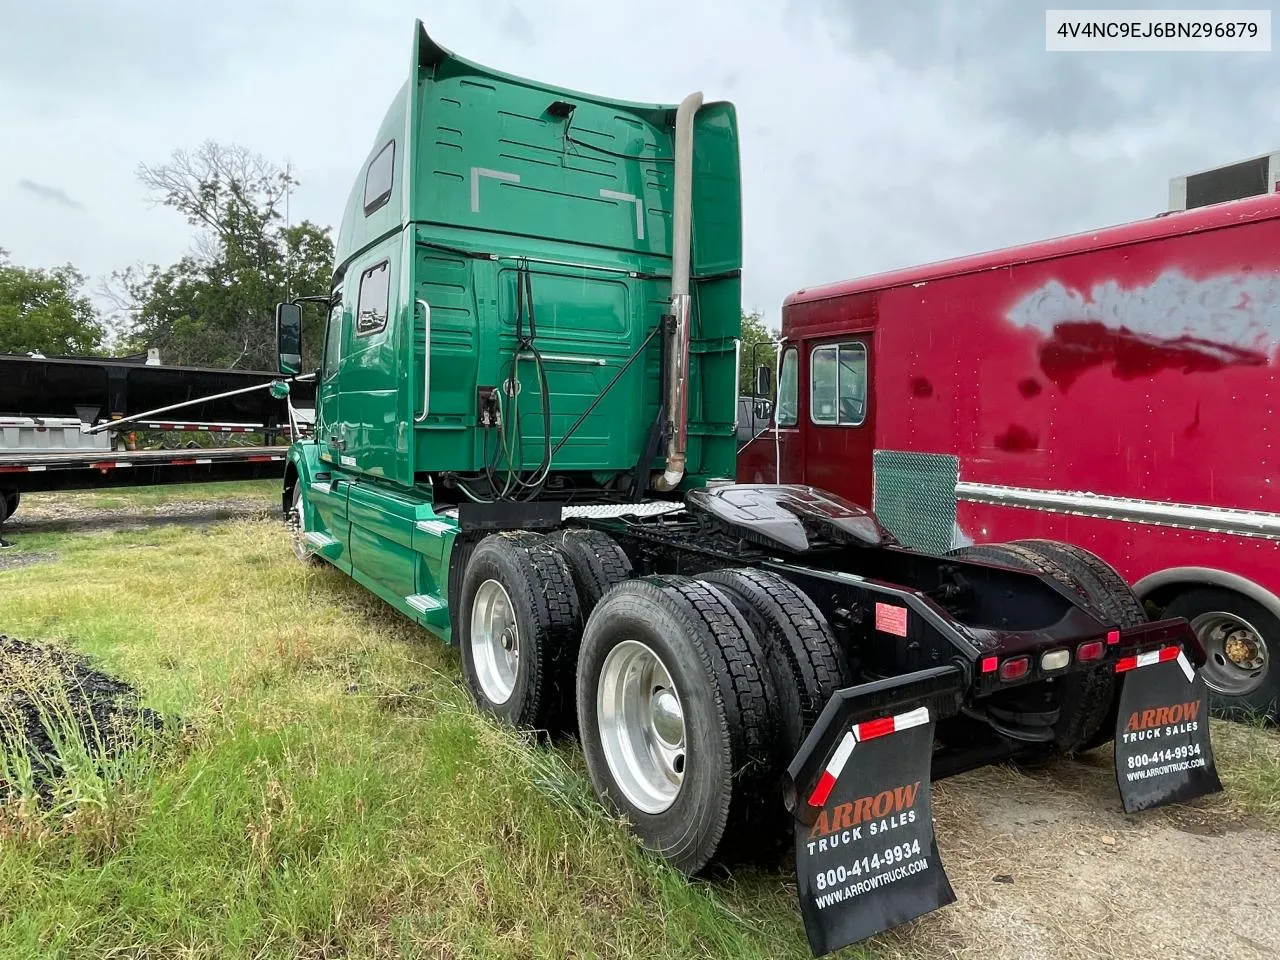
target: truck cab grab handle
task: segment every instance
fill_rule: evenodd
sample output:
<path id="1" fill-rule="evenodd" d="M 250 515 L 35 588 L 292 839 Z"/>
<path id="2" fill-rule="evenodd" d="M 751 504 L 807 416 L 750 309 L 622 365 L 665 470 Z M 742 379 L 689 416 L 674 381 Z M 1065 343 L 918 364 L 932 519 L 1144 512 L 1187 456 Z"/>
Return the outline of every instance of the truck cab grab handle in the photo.
<path id="1" fill-rule="evenodd" d="M 422 308 L 424 319 L 424 355 L 423 378 L 423 404 L 421 412 L 414 419 L 415 424 L 424 422 L 428 414 L 429 406 L 430 376 L 430 341 L 431 313 L 429 305 L 423 298 L 417 298 L 414 303 Z"/>

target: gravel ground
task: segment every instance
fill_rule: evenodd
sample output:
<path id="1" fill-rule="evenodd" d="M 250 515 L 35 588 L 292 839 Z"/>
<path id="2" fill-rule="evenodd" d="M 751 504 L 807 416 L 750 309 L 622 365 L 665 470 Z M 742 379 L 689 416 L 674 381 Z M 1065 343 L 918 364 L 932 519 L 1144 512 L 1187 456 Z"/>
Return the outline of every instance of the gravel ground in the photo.
<path id="1" fill-rule="evenodd" d="M 54 561 L 58 558 L 58 554 L 51 552 L 21 552 L 10 547 L 0 546 L 0 572 L 41 563 Z"/>
<path id="2" fill-rule="evenodd" d="M 1235 815 L 1223 794 L 1127 817 L 1120 806 L 1109 747 L 1083 761 L 1060 761 L 1029 777 L 1006 768 L 985 768 L 936 784 L 935 813 L 940 854 L 957 895 L 958 902 L 916 922 L 908 936 L 888 938 L 889 955 L 916 958 L 944 956 L 977 960 L 1270 960 L 1280 954 L 1280 837 L 1266 826 Z"/>
<path id="3" fill-rule="evenodd" d="M 252 519 L 271 515 L 273 507 L 260 498 L 222 498 L 214 500 L 184 500 L 152 505 L 131 505 L 108 508 L 71 500 L 61 500 L 50 497 L 38 502 L 24 500 L 18 512 L 0 528 L 0 537 L 12 540 L 24 533 L 61 532 L 75 530 L 143 529 L 160 523 L 200 525 L 233 519 Z"/>

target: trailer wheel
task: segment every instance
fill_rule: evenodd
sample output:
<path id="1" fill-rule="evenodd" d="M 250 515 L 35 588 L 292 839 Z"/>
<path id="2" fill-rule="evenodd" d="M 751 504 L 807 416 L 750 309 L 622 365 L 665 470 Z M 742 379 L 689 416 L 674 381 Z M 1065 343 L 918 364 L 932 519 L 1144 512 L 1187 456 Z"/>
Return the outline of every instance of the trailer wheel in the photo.
<path id="1" fill-rule="evenodd" d="M 651 577 L 623 582 L 607 593 L 587 620 L 578 661 L 577 698 L 580 738 L 595 794 L 605 805 L 628 820 L 641 843 L 687 874 L 697 874 L 714 860 L 728 861 L 749 855 L 759 840 L 760 826 L 780 803 L 774 771 L 776 719 L 775 691 L 750 627 L 731 602 L 713 586 L 683 577 Z"/>
<path id="2" fill-rule="evenodd" d="M 581 622 L 585 623 L 595 606 L 606 592 L 617 584 L 632 577 L 633 569 L 630 560 L 617 542 L 602 531 L 582 528 L 566 528 L 551 534 L 551 540 L 567 560 L 579 597 Z"/>
<path id="3" fill-rule="evenodd" d="M 1280 719 L 1280 672 L 1273 660 L 1280 651 L 1280 622 L 1260 604 L 1231 590 L 1217 587 L 1199 587 L 1179 594 L 1164 608 L 1164 616 L 1186 618 L 1204 646 L 1208 657 L 1202 672 L 1209 690 L 1211 705 L 1219 716 L 1235 719 L 1245 719 L 1262 715 L 1274 720 Z"/>
<path id="4" fill-rule="evenodd" d="M 306 540 L 305 515 L 305 505 L 302 499 L 302 482 L 297 480 L 292 488 L 290 509 L 286 518 L 289 527 L 294 552 L 299 561 L 310 566 L 318 566 L 324 563 L 323 559 L 315 554 Z"/>
<path id="5" fill-rule="evenodd" d="M 560 733 L 572 719 L 575 627 L 578 619 L 578 599 L 566 561 L 545 536 L 527 532 L 506 532 L 490 535 L 476 545 L 463 574 L 458 622 L 463 674 L 477 707 L 511 726 Z"/>
<path id="6" fill-rule="evenodd" d="M 0 523 L 12 517 L 19 507 L 21 496 L 20 491 L 14 490 L 5 493 L 3 499 L 3 513 L 0 517 Z"/>
<path id="7" fill-rule="evenodd" d="M 1050 576 L 1071 589 L 1101 616 L 1119 626 L 1131 626 L 1134 622 L 1118 615 L 1125 603 L 1100 586 L 1103 576 L 1092 563 L 1069 550 L 1055 550 L 1071 546 L 1042 540 L 968 546 L 949 551 L 949 556 L 994 562 Z M 1114 714 L 1120 687 L 1115 675 L 1109 671 L 1092 670 L 1063 678 L 1059 683 L 1059 716 L 1053 727 L 1053 747 L 1066 754 L 1082 753 L 1100 746 L 1114 738 Z M 1140 604 L 1128 614 L 1145 617 Z M 1103 562 L 1095 557 L 1097 565 Z"/>

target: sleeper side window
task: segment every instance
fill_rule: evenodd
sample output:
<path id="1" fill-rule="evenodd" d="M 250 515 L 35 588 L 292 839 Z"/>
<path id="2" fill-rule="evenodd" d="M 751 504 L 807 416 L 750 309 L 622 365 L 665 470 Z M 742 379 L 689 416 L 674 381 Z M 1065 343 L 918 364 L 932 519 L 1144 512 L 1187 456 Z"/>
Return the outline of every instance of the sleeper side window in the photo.
<path id="1" fill-rule="evenodd" d="M 364 215 L 369 215 L 384 205 L 389 199 L 392 191 L 395 151 L 395 141 L 393 140 L 386 144 L 370 163 L 367 171 L 364 192 Z"/>
<path id="2" fill-rule="evenodd" d="M 798 420 L 798 355 L 796 347 L 790 346 L 784 350 L 781 361 L 778 384 L 775 424 L 779 427 L 795 427 Z"/>
<path id="3" fill-rule="evenodd" d="M 361 337 L 377 333 L 385 328 L 387 320 L 389 304 L 389 261 L 385 260 L 363 272 L 360 279 L 355 330 L 356 336 Z"/>
<path id="4" fill-rule="evenodd" d="M 867 351 L 864 343 L 855 341 L 841 344 L 827 344 L 814 348 L 810 356 L 810 418 L 816 424 L 857 426 L 865 422 L 867 398 Z"/>

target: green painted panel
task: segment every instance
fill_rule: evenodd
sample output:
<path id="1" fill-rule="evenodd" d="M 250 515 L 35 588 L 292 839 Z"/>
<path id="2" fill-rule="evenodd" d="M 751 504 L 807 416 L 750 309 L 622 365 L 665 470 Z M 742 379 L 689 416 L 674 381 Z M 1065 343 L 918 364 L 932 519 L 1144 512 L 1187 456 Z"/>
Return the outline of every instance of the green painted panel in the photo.
<path id="1" fill-rule="evenodd" d="M 389 106 L 351 195 L 339 240 L 339 269 L 350 323 L 361 269 L 388 250 L 396 268 L 385 336 L 344 358 L 338 420 L 347 433 L 340 465 L 410 487 L 436 472 L 478 470 L 495 457 L 500 438 L 479 423 L 477 390 L 504 386 L 515 349 L 516 266 L 531 259 L 538 348 L 546 358 L 551 441 L 557 444 L 670 309 L 675 104 L 634 103 L 563 89 L 508 75 L 459 58 L 432 42 L 418 23 L 411 76 Z M 692 265 L 694 296 L 689 377 L 688 486 L 734 473 L 736 392 L 733 347 L 740 321 L 741 213 L 737 123 L 732 104 L 709 101 L 695 118 Z M 559 450 L 552 468 L 606 478 L 634 468 L 659 405 L 660 352 L 657 338 Z M 537 369 L 521 360 L 517 409 L 523 440 L 509 443 L 510 458 L 529 470 L 539 465 L 545 449 Z M 367 179 L 391 141 L 395 141 L 394 181 L 386 201 L 366 213 Z"/>
<path id="2" fill-rule="evenodd" d="M 348 510 L 351 527 L 351 565 L 401 598 L 417 593 L 417 557 L 413 548 L 413 533 L 420 506 L 411 498 L 375 488 L 365 483 L 353 483 L 348 492 Z"/>

